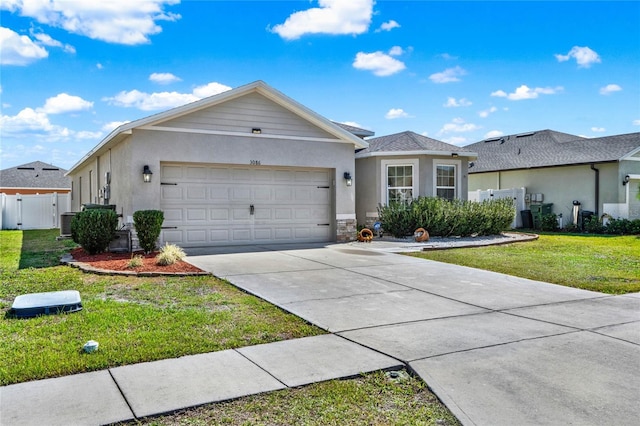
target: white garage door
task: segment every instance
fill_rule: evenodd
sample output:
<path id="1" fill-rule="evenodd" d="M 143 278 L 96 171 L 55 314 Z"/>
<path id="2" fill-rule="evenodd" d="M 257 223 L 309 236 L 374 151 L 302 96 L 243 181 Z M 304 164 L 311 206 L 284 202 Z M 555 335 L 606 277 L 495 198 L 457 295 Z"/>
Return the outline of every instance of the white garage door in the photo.
<path id="1" fill-rule="evenodd" d="M 300 169 L 189 164 L 161 164 L 161 208 L 164 212 L 163 241 L 177 244 L 183 247 L 264 243 L 312 242 L 323 242 L 333 240 L 331 171 L 327 169 Z"/>

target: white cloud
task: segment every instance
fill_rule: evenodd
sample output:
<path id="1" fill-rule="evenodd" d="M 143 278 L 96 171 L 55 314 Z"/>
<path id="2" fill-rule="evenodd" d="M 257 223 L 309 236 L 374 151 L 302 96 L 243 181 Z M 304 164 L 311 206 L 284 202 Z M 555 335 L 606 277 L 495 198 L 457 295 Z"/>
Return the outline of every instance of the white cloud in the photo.
<path id="1" fill-rule="evenodd" d="M 608 95 L 615 92 L 623 90 L 622 89 L 622 87 L 616 84 L 609 84 L 599 89 L 599 93 L 603 95 Z"/>
<path id="2" fill-rule="evenodd" d="M 446 60 L 455 60 L 459 58 L 456 56 L 454 56 L 448 53 L 443 53 L 439 55 L 438 56 Z"/>
<path id="3" fill-rule="evenodd" d="M 387 31 L 391 31 L 392 29 L 401 27 L 399 23 L 398 24 L 395 20 L 391 20 L 381 24 L 381 25 L 376 31 L 376 32 Z"/>
<path id="4" fill-rule="evenodd" d="M 633 120 L 632 123 L 632 124 L 636 126 L 640 126 L 640 119 L 635 119 L 637 120 Z"/>
<path id="5" fill-rule="evenodd" d="M 591 127 L 591 131 L 599 133 L 605 132 L 606 130 L 605 128 L 601 127 Z"/>
<path id="6" fill-rule="evenodd" d="M 67 93 L 60 93 L 54 97 L 48 98 L 42 108 L 38 108 L 37 110 L 49 114 L 57 114 L 80 111 L 90 109 L 93 107 L 93 102 L 86 101 L 80 97 L 66 94 Z"/>
<path id="7" fill-rule="evenodd" d="M 40 44 L 51 47 L 56 47 L 61 48 L 67 53 L 76 54 L 76 49 L 72 46 L 68 44 L 64 44 L 61 42 L 52 38 L 52 37 L 46 34 L 42 33 L 32 33 L 33 37 L 37 39 Z"/>
<path id="8" fill-rule="evenodd" d="M 464 107 L 472 105 L 472 102 L 468 100 L 465 98 L 461 98 L 457 100 L 453 97 L 448 97 L 446 103 L 442 105 L 445 107 Z"/>
<path id="9" fill-rule="evenodd" d="M 484 139 L 487 139 L 499 137 L 504 135 L 505 134 L 501 131 L 497 130 L 491 130 L 484 135 Z"/>
<path id="10" fill-rule="evenodd" d="M 589 68 L 592 64 L 601 62 L 601 58 L 599 57 L 598 53 L 594 51 L 588 47 L 584 47 L 574 46 L 566 55 L 558 54 L 554 55 L 559 62 L 565 62 L 572 58 L 576 60 L 579 68 Z"/>
<path id="11" fill-rule="evenodd" d="M 377 76 L 389 76 L 404 70 L 406 67 L 404 63 L 380 51 L 370 53 L 358 52 L 353 63 L 353 67 L 357 69 L 372 71 Z"/>
<path id="12" fill-rule="evenodd" d="M 0 27 L 0 65 L 13 65 L 24 66 L 41 59 L 48 57 L 48 53 L 46 49 L 37 44 L 26 35 L 20 35 L 8 28 Z"/>
<path id="13" fill-rule="evenodd" d="M 398 108 L 398 109 L 391 108 L 385 115 L 385 118 L 388 119 L 408 118 L 412 118 L 413 117 L 402 109 Z"/>
<path id="14" fill-rule="evenodd" d="M 403 48 L 399 46 L 394 46 L 388 51 L 389 55 L 394 56 L 399 56 L 403 54 L 404 52 Z"/>
<path id="15" fill-rule="evenodd" d="M 112 105 L 123 107 L 134 107 L 144 111 L 148 111 L 165 109 L 169 109 L 199 100 L 206 97 L 215 95 L 231 89 L 230 87 L 217 83 L 213 82 L 208 84 L 194 88 L 193 93 L 165 92 L 160 92 L 148 93 L 137 90 L 126 91 L 122 91 L 112 97 L 106 97 L 102 99 Z"/>
<path id="16" fill-rule="evenodd" d="M 104 124 L 101 129 L 102 132 L 110 133 L 111 132 L 122 125 L 127 123 L 130 121 L 112 121 L 114 122 L 109 122 Z"/>
<path id="17" fill-rule="evenodd" d="M 429 78 L 432 82 L 440 84 L 444 83 L 455 82 L 460 81 L 460 77 L 468 73 L 464 69 L 459 66 L 454 67 L 446 69 L 444 71 L 430 75 Z"/>
<path id="18" fill-rule="evenodd" d="M 297 39 L 306 34 L 327 34 L 338 35 L 351 34 L 355 35 L 365 33 L 369 28 L 373 11 L 373 0 L 318 0 L 319 8 L 313 8 L 291 14 L 284 23 L 275 26 L 270 30 L 288 40 Z"/>
<path id="19" fill-rule="evenodd" d="M 526 85 L 521 85 L 520 87 L 516 88 L 514 92 L 508 94 L 502 90 L 499 90 L 491 93 L 491 96 L 496 97 L 505 97 L 510 100 L 516 100 L 533 99 L 538 98 L 540 94 L 549 95 L 558 93 L 562 91 L 563 87 L 559 86 L 554 88 L 549 87 L 541 88 L 530 88 Z"/>
<path id="20" fill-rule="evenodd" d="M 467 140 L 467 138 L 460 136 L 452 136 L 447 138 L 443 138 L 442 141 L 450 144 L 460 146 L 466 144 Z"/>
<path id="21" fill-rule="evenodd" d="M 46 1 L 16 0 L 4 1 L 3 8 L 12 12 L 16 12 L 23 16 L 35 19 L 40 23 L 64 29 L 69 32 L 112 43 L 135 45 L 149 42 L 149 36 L 160 33 L 162 30 L 157 21 L 175 21 L 181 17 L 176 14 L 164 12 L 165 6 L 179 3 L 179 0 L 153 0 L 137 1 L 125 0 L 91 1 L 50 0 Z"/>
<path id="22" fill-rule="evenodd" d="M 203 98 L 216 95 L 232 89 L 231 87 L 216 82 L 212 82 L 205 85 L 194 87 L 193 94 L 200 99 Z"/>
<path id="23" fill-rule="evenodd" d="M 494 106 L 493 106 L 489 108 L 489 109 L 478 112 L 478 115 L 483 118 L 486 118 L 491 114 L 497 111 L 498 109 Z"/>
<path id="24" fill-rule="evenodd" d="M 97 69 L 102 70 L 104 68 L 102 64 L 101 63 L 97 63 L 96 66 Z"/>
<path id="25" fill-rule="evenodd" d="M 168 84 L 176 82 L 181 81 L 181 79 L 173 74 L 171 73 L 153 73 L 149 76 L 149 80 L 156 83 L 161 84 Z"/>
<path id="26" fill-rule="evenodd" d="M 461 133 L 473 131 L 480 129 L 481 127 L 476 125 L 472 123 L 466 123 L 464 119 L 459 117 L 453 119 L 450 123 L 446 123 L 439 132 L 440 135 L 450 133 Z"/>

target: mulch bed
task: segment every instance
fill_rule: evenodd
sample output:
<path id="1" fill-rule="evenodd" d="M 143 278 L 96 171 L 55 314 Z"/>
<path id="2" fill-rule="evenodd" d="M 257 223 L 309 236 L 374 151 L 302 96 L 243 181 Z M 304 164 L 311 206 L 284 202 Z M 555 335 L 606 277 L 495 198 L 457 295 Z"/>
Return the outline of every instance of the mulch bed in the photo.
<path id="1" fill-rule="evenodd" d="M 108 271 L 121 271 L 151 273 L 202 273 L 202 270 L 184 261 L 179 261 L 171 265 L 162 266 L 156 264 L 155 256 L 159 253 L 155 252 L 145 255 L 142 251 L 131 253 L 112 253 L 108 252 L 91 255 L 87 253 L 81 248 L 72 249 L 70 253 L 74 261 L 84 263 L 96 269 Z M 143 266 L 133 268 L 129 267 L 129 263 L 132 258 L 137 255 L 142 256 Z"/>

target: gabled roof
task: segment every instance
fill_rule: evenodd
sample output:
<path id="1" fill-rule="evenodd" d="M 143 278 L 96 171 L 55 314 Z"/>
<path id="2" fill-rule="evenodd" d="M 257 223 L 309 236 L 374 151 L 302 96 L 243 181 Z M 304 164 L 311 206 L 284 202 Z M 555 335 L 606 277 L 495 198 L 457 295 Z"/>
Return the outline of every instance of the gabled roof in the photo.
<path id="1" fill-rule="evenodd" d="M 596 138 L 587 138 L 549 130 L 538 131 L 487 139 L 465 147 L 478 153 L 478 158 L 468 172 L 475 173 L 504 170 L 511 170 L 618 161 L 640 150 L 640 133 L 635 133 Z"/>
<path id="2" fill-rule="evenodd" d="M 262 81 L 257 81 L 246 85 L 172 109 L 121 125 L 113 131 L 69 170 L 67 174 L 72 172 L 95 154 L 105 151 L 131 134 L 134 129 L 152 126 L 207 108 L 235 99 L 250 93 L 258 93 L 330 134 L 336 138 L 337 142 L 352 143 L 358 149 L 368 147 L 367 143 L 357 136 L 311 110 L 268 85 Z M 279 135 L 252 135 L 256 137 L 276 137 Z"/>
<path id="3" fill-rule="evenodd" d="M 50 189 L 71 189 L 71 180 L 65 176 L 66 170 L 40 161 L 33 162 L 2 170 L 0 170 L 0 186 L 4 188 L 27 188 Z"/>
<path id="4" fill-rule="evenodd" d="M 370 139 L 366 140 L 370 146 L 356 153 L 356 158 L 364 158 L 374 156 L 420 155 L 453 155 L 476 158 L 476 154 L 471 149 L 456 146 L 415 133 L 411 131 L 407 131 L 399 133 Z"/>

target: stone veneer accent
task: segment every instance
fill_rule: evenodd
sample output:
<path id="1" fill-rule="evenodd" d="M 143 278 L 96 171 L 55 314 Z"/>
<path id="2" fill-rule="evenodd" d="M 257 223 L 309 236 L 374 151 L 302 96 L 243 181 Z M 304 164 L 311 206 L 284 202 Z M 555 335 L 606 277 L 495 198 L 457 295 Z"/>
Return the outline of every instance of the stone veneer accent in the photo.
<path id="1" fill-rule="evenodd" d="M 356 219 L 337 219 L 337 232 L 336 230 L 337 237 L 336 239 L 339 243 L 355 241 L 356 237 L 357 229 L 357 223 Z"/>

